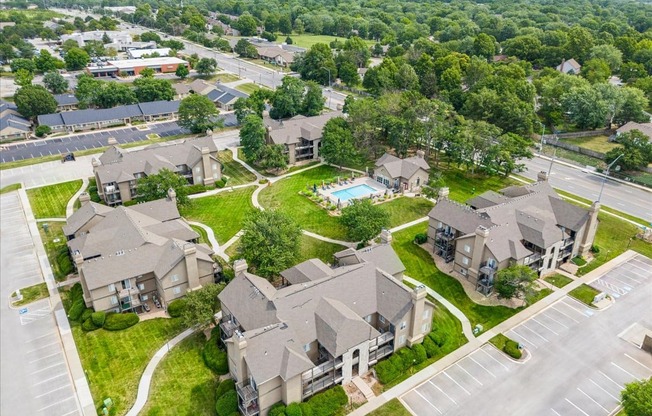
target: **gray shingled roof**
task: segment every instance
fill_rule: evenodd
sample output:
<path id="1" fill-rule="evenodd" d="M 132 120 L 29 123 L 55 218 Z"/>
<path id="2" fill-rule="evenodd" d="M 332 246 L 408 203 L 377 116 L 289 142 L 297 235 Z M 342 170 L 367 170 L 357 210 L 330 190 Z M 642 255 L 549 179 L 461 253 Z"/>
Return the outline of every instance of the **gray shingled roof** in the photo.
<path id="1" fill-rule="evenodd" d="M 340 356 L 352 347 L 361 343 L 366 340 L 373 339 L 380 335 L 378 331 L 367 323 L 363 319 L 341 302 L 334 299 L 323 297 L 319 302 L 315 311 L 315 322 L 317 339 L 322 346 L 334 357 Z"/>
<path id="2" fill-rule="evenodd" d="M 386 153 L 376 161 L 375 165 L 377 168 L 384 167 L 391 176 L 393 178 L 399 178 L 410 179 L 420 168 L 428 172 L 430 168 L 425 159 L 417 156 L 403 159 L 398 158 L 392 155 Z"/>
<path id="3" fill-rule="evenodd" d="M 63 226 L 63 231 L 66 236 L 72 236 L 91 220 L 97 216 L 104 217 L 109 213 L 113 211 L 113 209 L 105 205 L 99 204 L 92 201 L 83 205 L 69 217 L 67 219 L 66 225 Z"/>
<path id="4" fill-rule="evenodd" d="M 71 105 L 77 105 L 79 102 L 75 95 L 73 94 L 67 93 L 65 94 L 58 94 L 54 95 L 55 101 L 56 101 L 58 106 Z"/>
<path id="5" fill-rule="evenodd" d="M 476 209 L 480 209 L 485 208 L 507 202 L 509 198 L 496 192 L 492 191 L 488 191 L 480 195 L 470 199 L 466 201 L 466 204 L 475 208 Z"/>
<path id="6" fill-rule="evenodd" d="M 481 225 L 487 228 L 491 227 L 493 224 L 489 218 L 481 215 L 470 207 L 453 201 L 448 199 L 440 199 L 429 213 L 428 216 L 434 220 L 450 226 L 464 234 L 469 234 L 473 232 Z"/>
<path id="7" fill-rule="evenodd" d="M 279 121 L 274 120 L 268 117 L 264 117 L 263 121 L 267 128 L 272 130 L 268 132 L 274 144 L 288 144 L 299 143 L 303 137 L 308 140 L 313 140 L 320 139 L 323 128 L 327 121 L 331 119 L 343 115 L 339 112 L 329 112 L 318 116 L 311 117 L 297 116 L 287 120 Z"/>
<path id="8" fill-rule="evenodd" d="M 281 276 L 291 284 L 305 283 L 313 280 L 317 280 L 332 274 L 333 270 L 329 266 L 319 259 L 309 259 L 281 272 Z"/>
<path id="9" fill-rule="evenodd" d="M 368 247 L 366 247 L 359 250 L 355 250 L 351 248 L 346 249 L 334 254 L 335 259 L 341 259 L 347 257 L 351 257 L 356 259 L 356 263 L 369 262 L 375 264 L 377 267 L 391 275 L 397 275 L 395 274 L 405 272 L 405 267 L 401 260 L 393 249 L 390 244 L 381 244 Z"/>
<path id="10" fill-rule="evenodd" d="M 0 131 L 4 131 L 5 129 L 12 128 L 22 131 L 30 131 L 31 122 L 24 118 L 11 113 L 8 113 L 0 117 Z"/>

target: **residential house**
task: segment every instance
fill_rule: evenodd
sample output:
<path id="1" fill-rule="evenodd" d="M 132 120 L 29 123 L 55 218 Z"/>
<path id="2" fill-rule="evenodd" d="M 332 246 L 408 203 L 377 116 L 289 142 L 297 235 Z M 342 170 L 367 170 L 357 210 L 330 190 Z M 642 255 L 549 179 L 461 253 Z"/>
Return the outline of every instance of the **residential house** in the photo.
<path id="1" fill-rule="evenodd" d="M 650 141 L 652 141 L 652 122 L 648 123 L 638 123 L 631 121 L 625 124 L 617 129 L 615 135 L 610 138 L 612 141 L 617 139 L 618 135 L 629 132 L 633 130 L 637 130 L 644 134 L 648 139 Z"/>
<path id="2" fill-rule="evenodd" d="M 25 118 L 19 113 L 15 104 L 0 99 L 0 142 L 21 139 L 26 139 L 30 137 L 32 124 L 31 121 Z"/>
<path id="3" fill-rule="evenodd" d="M 566 60 L 562 60 L 561 64 L 556 67 L 557 71 L 567 74 L 576 75 L 580 73 L 581 69 L 581 65 L 575 60 L 571 58 L 572 59 Z"/>
<path id="4" fill-rule="evenodd" d="M 216 276 L 221 270 L 212 258 L 213 252 L 207 245 L 197 243 L 199 236 L 181 217 L 178 211 L 174 191 L 170 190 L 167 198 L 127 207 L 122 206 L 113 208 L 91 202 L 88 193 L 80 195 L 81 207 L 68 218 L 63 230 L 68 240 L 67 244 L 79 275 L 86 305 L 98 311 L 139 311 L 144 303 L 152 301 L 156 296 L 164 308 L 173 300 L 184 296 L 187 292 L 214 282 Z"/>
<path id="5" fill-rule="evenodd" d="M 202 95 L 206 95 L 210 92 L 214 90 L 215 88 L 214 86 L 200 79 L 195 79 L 189 84 L 188 85 L 190 88 L 191 92 L 197 94 Z"/>
<path id="6" fill-rule="evenodd" d="M 174 57 L 163 56 L 163 57 L 137 59 L 117 60 L 112 60 L 92 64 L 86 67 L 86 72 L 95 77 L 105 77 L 109 76 L 116 77 L 120 75 L 134 76 L 139 74 L 144 69 L 149 68 L 153 70 L 157 73 L 175 73 L 179 66 L 184 66 L 189 69 L 189 65 L 187 61 Z"/>
<path id="7" fill-rule="evenodd" d="M 448 200 L 448 188 L 441 188 L 438 202 L 429 214 L 428 242 L 435 255 L 442 257 L 447 262 L 454 262 L 453 270 L 475 285 L 477 290 L 485 294 L 492 292 L 495 273 L 514 264 L 529 266 L 540 275 L 548 274 L 573 257 L 588 254 L 592 246 L 598 222 L 599 203 L 595 202 L 589 210 L 578 207 L 560 198 L 547 181 L 547 174 L 541 171 L 538 182 L 529 185 L 508 187 L 498 192 L 489 191 L 467 201 L 467 205 Z"/>
<path id="8" fill-rule="evenodd" d="M 71 132 L 112 127 L 129 124 L 133 121 L 151 121 L 169 119 L 175 119 L 178 115 L 179 101 L 155 101 L 121 106 L 105 109 L 90 109 L 69 111 L 43 115 L 38 115 L 37 120 L 39 125 L 48 125 L 55 132 L 66 131 Z"/>
<path id="9" fill-rule="evenodd" d="M 59 112 L 64 111 L 68 111 L 77 110 L 79 102 L 75 95 L 70 93 L 65 93 L 63 94 L 58 94 L 54 95 L 54 98 L 57 103 L 57 111 Z"/>
<path id="10" fill-rule="evenodd" d="M 221 178 L 221 165 L 217 157 L 218 149 L 211 137 L 189 139 L 177 144 L 156 144 L 139 150 L 127 151 L 113 145 L 97 158 L 92 161 L 99 197 L 109 205 L 116 205 L 130 201 L 138 196 L 137 183 L 139 179 L 155 174 L 165 168 L 170 170 L 186 178 L 189 184 L 211 185 Z"/>
<path id="11" fill-rule="evenodd" d="M 412 289 L 376 265 L 368 261 L 330 269 L 319 260 L 310 260 L 314 264 L 301 269 L 295 284 L 275 289 L 267 280 L 247 272 L 247 263 L 240 259 L 234 265 L 236 276 L 218 296 L 222 306 L 221 335 L 227 347 L 230 376 L 236 381 L 240 413 L 244 415 L 267 415 L 271 406 L 280 401 L 286 403 L 299 402 L 333 385 L 350 382 L 354 376 L 364 374 L 381 359 L 404 347 L 419 344 L 430 331 L 435 305 L 426 299 L 426 288 L 422 285 Z M 285 270 L 285 276 L 295 275 Z"/>
<path id="12" fill-rule="evenodd" d="M 402 159 L 386 153 L 376 161 L 373 176 L 375 180 L 398 191 L 413 192 L 419 192 L 422 186 L 428 182 L 429 172 L 429 166 L 424 157 L 424 151 L 418 150 L 416 156 Z"/>
<path id="13" fill-rule="evenodd" d="M 283 50 L 280 46 L 271 46 L 267 47 L 257 47 L 258 57 L 263 60 L 283 67 L 289 67 L 293 63 L 295 58 L 294 53 Z"/>
<path id="14" fill-rule="evenodd" d="M 207 97 L 213 101 L 217 107 L 225 111 L 233 111 L 235 103 L 239 98 L 247 98 L 248 94 L 242 92 L 236 89 L 228 87 L 222 84 L 218 83 L 215 88 L 208 93 Z"/>
<path id="15" fill-rule="evenodd" d="M 175 100 L 180 100 L 190 95 L 192 91 L 190 86 L 188 85 L 190 84 L 180 83 L 176 83 L 172 84 L 172 86 L 175 91 L 175 97 L 174 95 Z"/>
<path id="16" fill-rule="evenodd" d="M 284 120 L 276 120 L 264 116 L 263 121 L 266 127 L 266 140 L 268 144 L 277 144 L 285 146 L 285 152 L 288 156 L 288 164 L 293 165 L 299 162 L 319 159 L 319 149 L 321 145 L 322 130 L 327 121 L 331 119 L 343 115 L 339 112 L 330 112 L 313 117 L 297 116 Z"/>

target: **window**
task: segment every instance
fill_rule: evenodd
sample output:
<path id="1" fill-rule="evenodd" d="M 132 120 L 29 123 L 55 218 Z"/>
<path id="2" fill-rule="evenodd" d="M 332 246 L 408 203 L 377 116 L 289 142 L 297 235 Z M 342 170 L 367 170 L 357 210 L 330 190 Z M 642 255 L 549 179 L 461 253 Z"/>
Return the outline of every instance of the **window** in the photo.
<path id="1" fill-rule="evenodd" d="M 417 186 L 421 185 L 420 184 L 420 178 L 417 178 L 416 183 Z"/>
<path id="2" fill-rule="evenodd" d="M 370 321 L 371 323 L 372 315 L 369 315 L 365 317 L 365 321 L 369 323 Z"/>
<path id="3" fill-rule="evenodd" d="M 118 300 L 117 296 L 113 295 L 115 296 L 111 296 L 110 301 L 111 305 L 115 305 L 118 304 Z"/>
<path id="4" fill-rule="evenodd" d="M 201 167 L 199 166 L 198 165 L 195 169 L 196 172 L 199 173 L 201 172 Z"/>
<path id="5" fill-rule="evenodd" d="M 429 324 L 428 325 L 427 323 L 422 325 L 421 332 L 424 333 L 428 332 L 428 328 Z"/>
<path id="6" fill-rule="evenodd" d="M 467 269 L 463 268 L 461 268 L 460 271 L 461 274 L 465 276 L 467 275 Z"/>
<path id="7" fill-rule="evenodd" d="M 177 274 L 173 274 L 175 275 L 172 275 L 171 280 L 173 282 L 177 282 L 179 280 L 179 276 Z"/>
<path id="8" fill-rule="evenodd" d="M 467 257 L 463 257 L 462 259 L 462 263 L 465 265 L 468 265 L 469 263 L 469 259 Z"/>
<path id="9" fill-rule="evenodd" d="M 471 252 L 471 248 L 470 245 L 466 244 L 464 246 L 464 252 L 469 253 Z"/>
<path id="10" fill-rule="evenodd" d="M 129 279 L 126 279 L 121 282 L 122 284 L 122 288 L 125 289 L 131 289 L 131 283 Z"/>
<path id="11" fill-rule="evenodd" d="M 218 165 L 215 163 L 213 163 L 212 166 L 212 170 L 214 170 L 214 171 L 218 169 Z"/>
<path id="12" fill-rule="evenodd" d="M 173 289 L 173 293 L 176 295 L 177 295 L 181 293 L 181 289 L 180 287 L 176 287 Z"/>
<path id="13" fill-rule="evenodd" d="M 304 352 L 309 352 L 311 350 L 311 346 L 309 342 L 307 345 L 306 343 L 303 347 Z"/>
<path id="14" fill-rule="evenodd" d="M 138 285 L 138 289 L 140 290 L 144 290 L 145 288 L 144 284 L 143 283 L 139 283 Z"/>
<path id="15" fill-rule="evenodd" d="M 113 283 L 108 285 L 108 291 L 111 292 L 115 292 L 115 283 L 114 285 Z"/>
<path id="16" fill-rule="evenodd" d="M 143 301 L 147 301 L 148 299 L 148 295 L 141 295 L 141 300 Z"/>
<path id="17" fill-rule="evenodd" d="M 430 314 L 430 310 L 429 309 L 425 309 L 427 310 L 424 310 L 423 315 L 423 319 L 429 318 Z"/>
<path id="18" fill-rule="evenodd" d="M 381 323 L 385 323 L 385 318 L 381 315 L 379 315 L 379 320 Z"/>
<path id="19" fill-rule="evenodd" d="M 406 328 L 406 323 L 404 320 L 402 323 L 401 321 L 400 328 L 402 330 Z"/>
<path id="20" fill-rule="evenodd" d="M 398 341 L 399 345 L 401 345 L 405 344 L 405 337 L 406 339 L 405 335 L 402 335 L 400 336 Z"/>

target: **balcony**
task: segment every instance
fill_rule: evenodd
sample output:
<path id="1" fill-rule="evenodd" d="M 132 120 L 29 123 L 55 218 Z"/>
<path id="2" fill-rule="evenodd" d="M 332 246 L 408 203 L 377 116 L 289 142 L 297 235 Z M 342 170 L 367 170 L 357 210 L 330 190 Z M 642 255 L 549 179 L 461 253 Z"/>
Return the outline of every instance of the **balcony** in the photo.
<path id="1" fill-rule="evenodd" d="M 246 381 L 242 382 L 236 384 L 236 389 L 238 394 L 242 401 L 242 406 L 249 406 L 252 402 L 257 401 L 258 397 L 258 392 L 253 387 L 247 379 Z"/>
<path id="2" fill-rule="evenodd" d="M 103 188 L 103 190 L 105 195 L 109 195 L 119 193 L 119 189 L 117 186 L 109 185 L 108 185 Z"/>
<path id="3" fill-rule="evenodd" d="M 245 416 L 254 416 L 259 414 L 259 410 L 258 405 L 257 403 L 252 403 L 245 407 L 242 403 L 239 403 L 238 408 L 239 406 L 240 413 Z"/>
<path id="4" fill-rule="evenodd" d="M 370 350 L 372 350 L 387 343 L 394 339 L 394 334 L 390 332 L 385 332 L 378 337 L 372 340 L 369 345 Z"/>
<path id="5" fill-rule="evenodd" d="M 530 265 L 540 260 L 542 257 L 541 253 L 533 253 L 533 254 L 526 258 L 524 262 L 524 265 Z"/>
<path id="6" fill-rule="evenodd" d="M 487 276 L 491 276 L 496 273 L 497 269 L 497 267 L 495 264 L 491 265 L 486 262 L 481 262 L 479 272 Z"/>
<path id="7" fill-rule="evenodd" d="M 563 240 L 562 244 L 562 248 L 567 248 L 565 247 L 572 246 L 574 243 L 574 239 L 572 238 L 568 238 L 564 240 Z"/>
<path id="8" fill-rule="evenodd" d="M 338 358 L 334 360 L 330 360 L 315 367 L 307 371 L 302 374 L 302 380 L 305 382 L 319 377 L 324 374 L 325 374 L 334 369 L 342 368 L 343 362 L 341 358 Z"/>
<path id="9" fill-rule="evenodd" d="M 386 345 L 382 347 L 375 351 L 371 351 L 369 355 L 369 364 L 372 365 L 376 363 L 379 360 L 389 355 L 393 352 L 393 347 L 390 343 L 390 345 Z"/>
<path id="10" fill-rule="evenodd" d="M 342 381 L 344 376 L 340 373 L 334 375 L 334 377 L 326 377 L 320 380 L 316 381 L 304 386 L 303 391 L 303 400 L 310 396 L 318 392 Z"/>
<path id="11" fill-rule="evenodd" d="M 121 298 L 125 297 L 129 297 L 133 295 L 137 295 L 140 294 L 140 290 L 136 287 L 132 287 L 134 288 L 124 289 L 120 289 L 117 295 Z"/>
<path id="12" fill-rule="evenodd" d="M 220 331 L 222 336 L 222 340 L 230 339 L 234 332 L 234 331 L 238 329 L 238 325 L 233 322 L 229 320 L 229 321 L 222 322 L 218 325 L 220 325 Z"/>
<path id="13" fill-rule="evenodd" d="M 447 231 L 443 228 L 438 228 L 436 231 L 436 238 L 444 240 L 451 240 L 455 238 L 455 233 L 451 230 Z"/>

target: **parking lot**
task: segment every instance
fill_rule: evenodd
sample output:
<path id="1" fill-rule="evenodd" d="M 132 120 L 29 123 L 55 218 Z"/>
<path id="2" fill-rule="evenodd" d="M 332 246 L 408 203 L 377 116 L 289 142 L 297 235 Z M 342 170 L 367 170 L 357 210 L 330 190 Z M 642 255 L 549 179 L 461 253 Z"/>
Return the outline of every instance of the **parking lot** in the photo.
<path id="1" fill-rule="evenodd" d="M 652 356 L 626 340 L 621 335 L 633 326 L 652 328 L 652 313 L 649 305 L 652 298 L 652 260 L 639 255 L 616 267 L 597 280 L 592 285 L 613 295 L 616 300 L 614 305 L 603 311 L 594 310 L 567 296 L 536 315 L 506 332 L 507 336 L 523 344 L 532 355 L 525 363 L 516 363 L 488 343 L 401 397 L 402 402 L 416 415 L 511 415 L 580 416 L 609 415 L 617 408 L 621 391 L 626 383 L 652 376 Z"/>
<path id="2" fill-rule="evenodd" d="M 0 276 L 1 289 L 0 310 L 0 322 L 2 329 L 0 340 L 2 399 L 0 403 L 0 415 L 34 415 L 63 416 L 79 414 L 77 399 L 72 383 L 55 320 L 51 311 L 51 306 L 48 299 L 37 301 L 18 309 L 9 308 L 9 297 L 16 289 L 42 282 L 43 280 L 31 236 L 17 192 L 0 195 L 0 261 L 3 272 Z"/>

